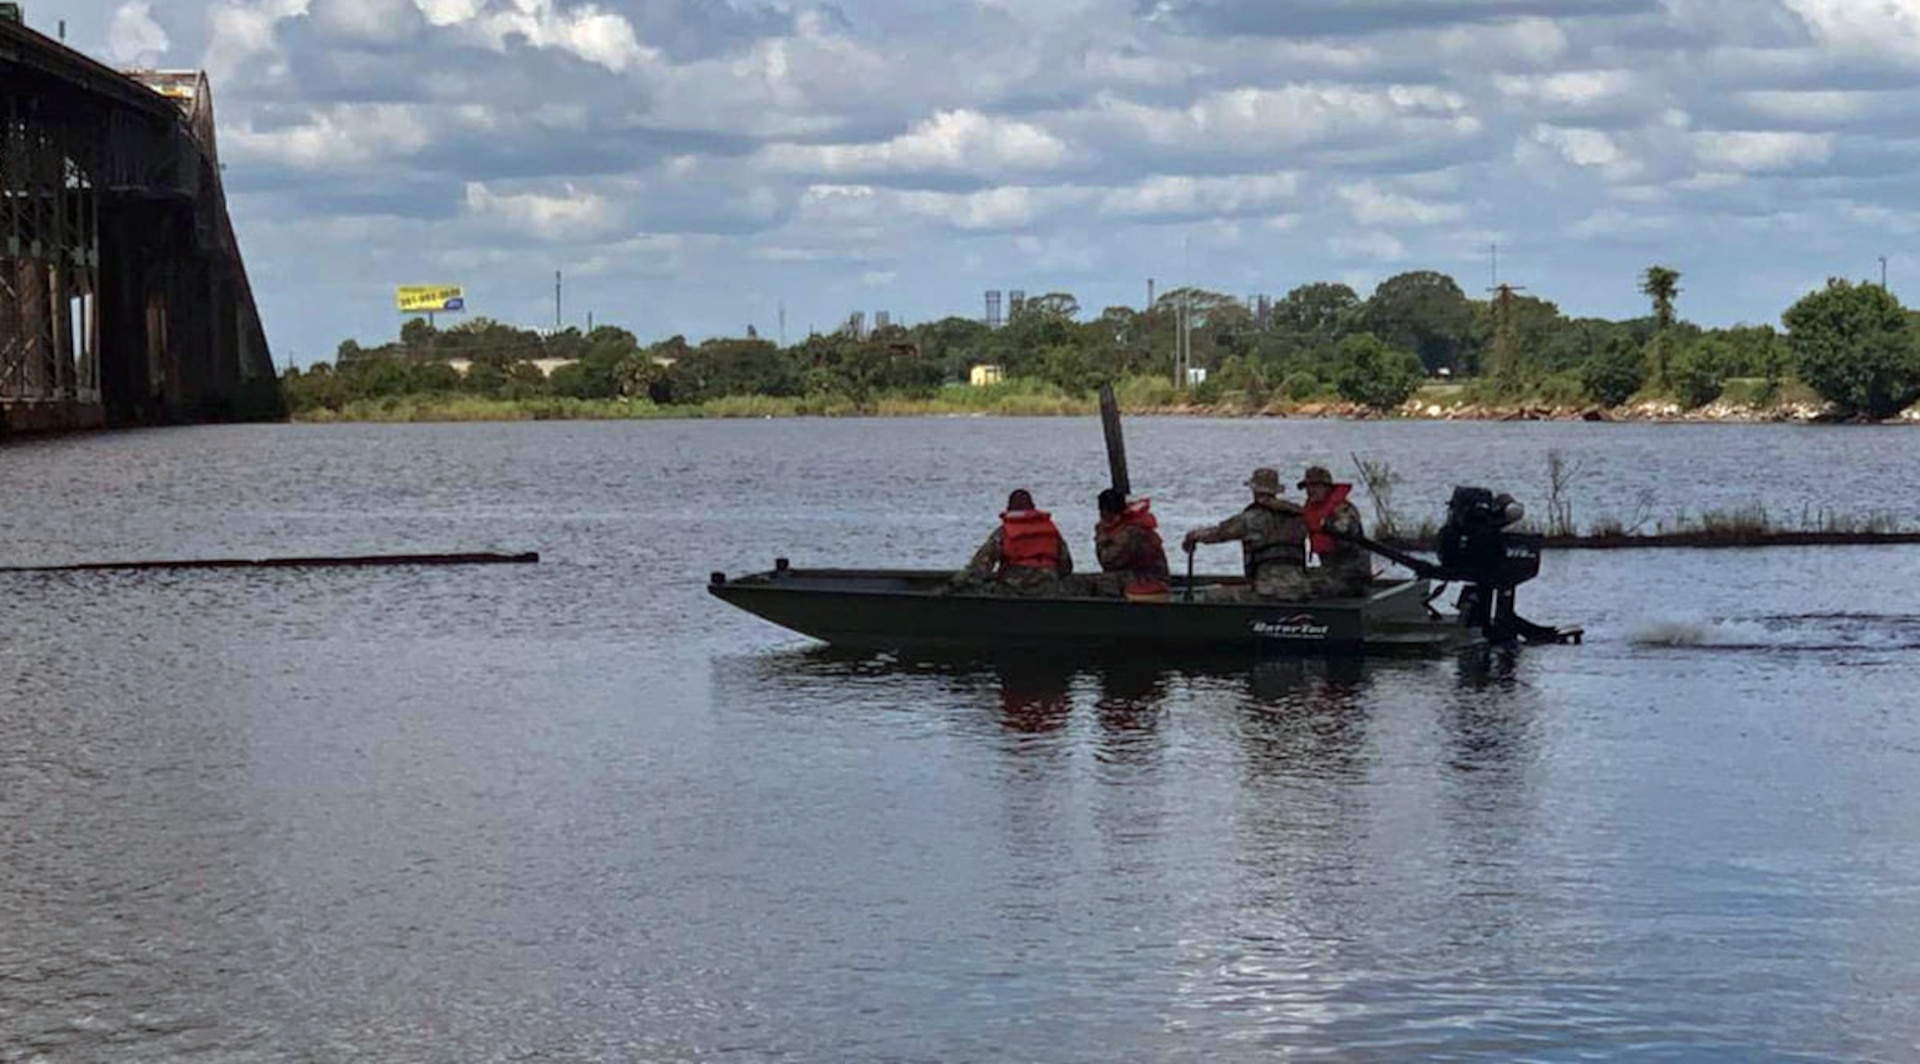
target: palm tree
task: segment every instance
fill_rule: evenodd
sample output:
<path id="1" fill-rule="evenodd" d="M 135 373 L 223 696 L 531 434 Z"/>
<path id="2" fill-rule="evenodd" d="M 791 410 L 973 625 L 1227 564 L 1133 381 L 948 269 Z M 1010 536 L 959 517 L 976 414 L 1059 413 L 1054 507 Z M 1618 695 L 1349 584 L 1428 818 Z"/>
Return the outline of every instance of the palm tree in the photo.
<path id="1" fill-rule="evenodd" d="M 1643 275 L 1640 287 L 1641 292 L 1652 300 L 1655 323 L 1657 331 L 1664 332 L 1674 323 L 1674 300 L 1679 293 L 1678 282 L 1681 276 L 1680 272 L 1664 266 L 1655 265 L 1647 268 Z"/>
<path id="2" fill-rule="evenodd" d="M 1679 291 L 1677 283 L 1681 275 L 1678 271 L 1663 266 L 1656 265 L 1646 268 L 1639 289 L 1652 300 L 1656 332 L 1647 347 L 1648 379 L 1655 387 L 1664 389 L 1667 385 L 1667 374 L 1670 352 L 1668 331 L 1674 320 L 1674 301 Z"/>

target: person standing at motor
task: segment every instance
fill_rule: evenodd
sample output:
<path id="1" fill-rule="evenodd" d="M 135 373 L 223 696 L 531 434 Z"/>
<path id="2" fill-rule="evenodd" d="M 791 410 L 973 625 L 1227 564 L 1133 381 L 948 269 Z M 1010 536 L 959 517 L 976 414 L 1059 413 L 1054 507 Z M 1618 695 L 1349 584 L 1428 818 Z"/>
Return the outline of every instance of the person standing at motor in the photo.
<path id="1" fill-rule="evenodd" d="M 1000 524 L 977 550 L 966 567 L 953 581 L 956 586 L 988 586 L 1023 594 L 1040 594 L 1059 589 L 1061 578 L 1071 575 L 1073 566 L 1068 546 L 1048 513 L 1037 508 L 1029 490 L 1018 489 L 1009 494 L 1006 510 L 1000 516 Z"/>
<path id="2" fill-rule="evenodd" d="M 1171 591 L 1170 572 L 1166 553 L 1147 499 L 1129 501 L 1119 489 L 1108 488 L 1097 497 L 1100 516 L 1094 535 L 1096 555 L 1103 571 L 1094 586 L 1109 595 L 1118 594 L 1132 600 L 1164 600 Z"/>
<path id="3" fill-rule="evenodd" d="M 1325 466 L 1309 466 L 1298 486 L 1307 496 L 1301 513 L 1307 534 L 1307 553 L 1308 591 L 1312 598 L 1354 597 L 1366 594 L 1372 579 L 1372 565 L 1368 550 L 1342 536 L 1365 535 L 1359 511 L 1348 501 L 1352 484 L 1336 483 Z"/>
<path id="4" fill-rule="evenodd" d="M 1282 487 L 1278 471 L 1267 467 L 1256 469 L 1246 483 L 1254 498 L 1243 511 L 1218 524 L 1187 532 L 1182 547 L 1190 554 L 1198 544 L 1240 541 L 1248 587 L 1219 589 L 1208 597 L 1217 600 L 1266 600 L 1299 601 L 1307 598 L 1308 586 L 1305 565 L 1306 530 L 1299 505 L 1281 498 Z"/>

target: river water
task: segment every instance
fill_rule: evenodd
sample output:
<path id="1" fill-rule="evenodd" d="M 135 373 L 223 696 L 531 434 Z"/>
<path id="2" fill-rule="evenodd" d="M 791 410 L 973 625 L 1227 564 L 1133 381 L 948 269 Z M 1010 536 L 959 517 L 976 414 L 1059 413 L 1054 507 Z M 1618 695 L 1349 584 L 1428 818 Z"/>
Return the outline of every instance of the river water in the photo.
<path id="1" fill-rule="evenodd" d="M 1280 1053 L 1350 1060 L 1915 1060 L 1920 1047 L 1920 548 L 1554 554 L 1521 602 L 1536 620 L 1585 624 L 1589 642 L 1488 661 L 930 664 L 830 655 L 705 595 L 707 573 L 795 565 L 959 565 L 986 533 L 1008 487 L 1030 486 L 1085 554 L 1105 458 L 1092 419 L 183 428 L 74 437 L 0 447 L 0 563 L 421 550 L 539 549 L 538 567 L 0 576 L 0 1061 L 1267 1060 Z M 1860 427 L 1375 423 L 1138 419 L 1127 426 L 1136 482 L 1174 533 L 1237 510 L 1251 466 L 1390 461 L 1402 511 L 1432 517 L 1455 482 L 1509 489 L 1543 512 L 1548 451 L 1571 459 L 1576 520 L 1763 503 L 1776 515 L 1880 509 L 1920 522 L 1920 431 Z M 1232 548 L 1213 547 L 1202 567 L 1232 569 Z"/>

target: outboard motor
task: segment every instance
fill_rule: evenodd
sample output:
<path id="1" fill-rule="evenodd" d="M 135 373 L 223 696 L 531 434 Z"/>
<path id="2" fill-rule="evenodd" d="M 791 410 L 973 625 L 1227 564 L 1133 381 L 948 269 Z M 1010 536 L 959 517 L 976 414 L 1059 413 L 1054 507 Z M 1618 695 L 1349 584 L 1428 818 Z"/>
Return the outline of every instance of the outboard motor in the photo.
<path id="1" fill-rule="evenodd" d="M 1542 535 L 1508 531 L 1524 517 L 1524 510 L 1509 494 L 1496 494 L 1485 488 L 1457 486 L 1449 502 L 1447 518 L 1440 531 L 1437 552 L 1440 564 L 1431 577 L 1465 584 L 1457 604 L 1464 624 L 1481 628 L 1494 643 L 1509 643 L 1521 638 L 1530 643 L 1579 643 L 1583 634 L 1579 628 L 1563 630 L 1533 623 L 1519 616 L 1514 608 L 1515 587 L 1538 575 L 1543 544 Z"/>
<path id="2" fill-rule="evenodd" d="M 1533 623 L 1519 616 L 1514 608 L 1515 588 L 1538 575 L 1544 536 L 1510 530 L 1524 517 L 1524 509 L 1510 496 L 1478 487 L 1459 486 L 1454 489 L 1436 547 L 1438 565 L 1361 537 L 1350 537 L 1367 549 L 1402 565 L 1428 580 L 1464 585 L 1457 603 L 1462 624 L 1482 630 L 1490 642 L 1507 645 L 1521 639 L 1529 643 L 1580 643 L 1584 633 L 1578 626 L 1562 629 Z"/>
<path id="3" fill-rule="evenodd" d="M 1541 536 L 1504 531 L 1524 517 L 1524 510 L 1511 496 L 1476 487 L 1456 487 L 1448 505 L 1447 518 L 1440 531 L 1437 551 L 1441 567 L 1461 573 L 1455 579 L 1492 586 L 1513 587 L 1538 574 Z"/>

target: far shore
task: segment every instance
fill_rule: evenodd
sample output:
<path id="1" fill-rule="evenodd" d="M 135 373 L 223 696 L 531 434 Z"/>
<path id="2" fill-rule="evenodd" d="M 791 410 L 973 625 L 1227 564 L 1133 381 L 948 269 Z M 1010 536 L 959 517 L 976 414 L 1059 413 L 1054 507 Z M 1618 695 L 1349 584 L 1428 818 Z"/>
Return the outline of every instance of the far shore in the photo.
<path id="1" fill-rule="evenodd" d="M 610 399 L 588 400 L 545 397 L 513 400 L 451 395 L 414 395 L 352 401 L 337 409 L 311 409 L 294 413 L 295 423 L 406 423 L 568 420 L 747 419 L 810 417 L 1016 417 L 1093 416 L 1098 412 L 1094 398 L 1015 394 L 981 402 L 957 401 L 944 396 L 929 399 L 885 397 L 862 404 L 839 398 L 731 397 L 696 404 L 662 405 L 643 400 Z M 1171 417 L 1469 421 L 1564 421 L 1704 424 L 1834 423 L 1847 421 L 1825 404 L 1803 400 L 1764 405 L 1720 401 L 1688 410 L 1670 401 L 1646 400 L 1613 407 L 1522 402 L 1503 404 L 1457 402 L 1454 397 L 1429 391 L 1385 412 L 1341 401 L 1268 402 L 1254 403 L 1231 399 L 1210 403 L 1120 404 L 1128 416 Z M 1920 424 L 1919 404 L 1879 424 Z"/>

